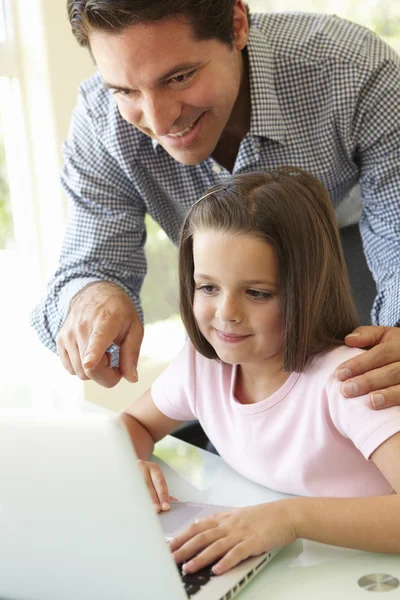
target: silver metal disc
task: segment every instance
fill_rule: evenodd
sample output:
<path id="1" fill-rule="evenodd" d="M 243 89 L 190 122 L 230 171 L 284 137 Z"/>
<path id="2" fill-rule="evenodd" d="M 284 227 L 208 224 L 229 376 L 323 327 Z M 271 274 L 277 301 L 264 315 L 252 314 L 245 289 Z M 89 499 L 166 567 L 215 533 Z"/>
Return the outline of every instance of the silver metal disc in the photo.
<path id="1" fill-rule="evenodd" d="M 362 577 L 358 580 L 358 585 L 363 589 L 367 591 L 376 592 L 386 592 L 391 591 L 399 587 L 400 583 L 398 578 L 395 577 L 388 574 L 370 574 Z"/>

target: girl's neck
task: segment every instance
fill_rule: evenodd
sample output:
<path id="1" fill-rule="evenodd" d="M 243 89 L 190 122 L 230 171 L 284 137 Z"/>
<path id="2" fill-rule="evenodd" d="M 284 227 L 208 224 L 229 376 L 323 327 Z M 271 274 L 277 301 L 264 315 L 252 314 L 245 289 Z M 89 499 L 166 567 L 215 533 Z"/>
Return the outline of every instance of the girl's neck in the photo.
<path id="1" fill-rule="evenodd" d="M 259 402 L 267 398 L 277 391 L 286 381 L 291 374 L 284 370 L 281 359 L 272 362 L 270 358 L 267 365 L 264 361 L 256 365 L 247 363 L 238 365 L 235 388 L 235 395 L 238 401 L 243 404 L 250 404 Z"/>

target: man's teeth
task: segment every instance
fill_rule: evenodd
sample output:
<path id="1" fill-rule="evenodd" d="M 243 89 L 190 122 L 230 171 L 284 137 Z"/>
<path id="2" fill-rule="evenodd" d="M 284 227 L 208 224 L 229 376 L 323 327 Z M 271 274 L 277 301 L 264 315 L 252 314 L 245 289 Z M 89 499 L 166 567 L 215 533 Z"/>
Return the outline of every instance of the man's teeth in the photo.
<path id="1" fill-rule="evenodd" d="M 168 134 L 170 138 L 171 137 L 175 138 L 177 137 L 181 137 L 185 135 L 193 128 L 196 123 L 196 121 L 183 130 L 177 133 L 171 134 L 173 133 Z"/>

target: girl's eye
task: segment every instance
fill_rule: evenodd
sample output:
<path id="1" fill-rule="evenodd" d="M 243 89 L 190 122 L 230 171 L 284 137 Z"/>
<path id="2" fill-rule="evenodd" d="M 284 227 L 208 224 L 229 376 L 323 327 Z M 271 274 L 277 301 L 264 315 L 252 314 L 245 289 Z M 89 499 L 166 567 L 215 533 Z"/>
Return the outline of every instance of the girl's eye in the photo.
<path id="1" fill-rule="evenodd" d="M 195 70 L 194 70 L 187 73 L 179 75 L 172 77 L 169 81 L 173 83 L 176 83 L 180 84 L 185 83 L 191 79 L 194 75 L 195 74 Z"/>
<path id="2" fill-rule="evenodd" d="M 256 300 L 266 300 L 272 297 L 270 293 L 268 292 L 264 292 L 259 290 L 249 289 L 248 291 L 247 289 L 247 294 L 252 298 Z"/>
<path id="3" fill-rule="evenodd" d="M 216 287 L 212 285 L 200 285 L 195 288 L 200 291 L 206 295 L 210 295 L 216 292 Z"/>

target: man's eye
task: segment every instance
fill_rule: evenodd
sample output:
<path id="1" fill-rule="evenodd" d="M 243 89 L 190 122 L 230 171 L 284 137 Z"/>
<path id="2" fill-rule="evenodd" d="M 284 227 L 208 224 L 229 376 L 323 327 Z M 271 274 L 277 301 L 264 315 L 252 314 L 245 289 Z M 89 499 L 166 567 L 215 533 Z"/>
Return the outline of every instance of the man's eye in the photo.
<path id="1" fill-rule="evenodd" d="M 182 74 L 171 78 L 170 81 L 173 83 L 184 83 L 188 81 L 194 76 L 195 72 L 194 70 L 188 73 Z"/>
<path id="2" fill-rule="evenodd" d="M 132 94 L 131 90 L 115 89 L 113 90 L 112 91 L 113 95 L 128 96 Z"/>
<path id="3" fill-rule="evenodd" d="M 261 291 L 259 290 L 249 289 L 248 291 L 247 289 L 247 294 L 252 298 L 258 300 L 266 300 L 272 297 L 270 293 Z"/>

